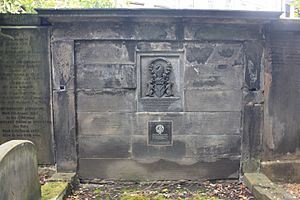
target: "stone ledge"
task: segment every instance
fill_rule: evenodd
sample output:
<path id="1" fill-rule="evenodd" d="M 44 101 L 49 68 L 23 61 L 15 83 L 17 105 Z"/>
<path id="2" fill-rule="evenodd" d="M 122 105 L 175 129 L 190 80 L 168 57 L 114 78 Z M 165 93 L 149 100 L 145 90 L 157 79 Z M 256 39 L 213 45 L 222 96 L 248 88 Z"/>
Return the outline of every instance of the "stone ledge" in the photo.
<path id="1" fill-rule="evenodd" d="M 75 183 L 76 180 L 75 175 L 77 174 L 73 173 L 55 173 L 48 181 L 46 184 L 41 187 L 42 193 L 42 200 L 62 200 L 69 194 L 71 189 Z"/>
<path id="2" fill-rule="evenodd" d="M 293 197 L 289 194 L 281 187 L 277 185 L 267 178 L 264 174 L 256 173 L 245 173 L 243 178 L 246 186 L 249 188 L 253 195 L 257 200 L 295 200 L 297 199 Z"/>
<path id="3" fill-rule="evenodd" d="M 261 165 L 261 172 L 265 174 L 267 177 L 273 181 L 278 182 L 298 183 L 300 183 L 300 160 L 280 160 L 276 161 L 272 161 L 262 162 Z"/>

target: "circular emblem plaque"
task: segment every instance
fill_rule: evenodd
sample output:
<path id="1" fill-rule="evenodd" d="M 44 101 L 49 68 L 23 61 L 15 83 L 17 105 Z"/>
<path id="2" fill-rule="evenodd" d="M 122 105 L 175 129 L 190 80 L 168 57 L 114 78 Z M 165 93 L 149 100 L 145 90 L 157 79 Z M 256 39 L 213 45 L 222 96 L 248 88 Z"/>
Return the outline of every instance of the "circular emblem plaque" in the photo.
<path id="1" fill-rule="evenodd" d="M 156 126 L 155 129 L 158 134 L 162 134 L 164 131 L 164 126 L 160 124 Z"/>

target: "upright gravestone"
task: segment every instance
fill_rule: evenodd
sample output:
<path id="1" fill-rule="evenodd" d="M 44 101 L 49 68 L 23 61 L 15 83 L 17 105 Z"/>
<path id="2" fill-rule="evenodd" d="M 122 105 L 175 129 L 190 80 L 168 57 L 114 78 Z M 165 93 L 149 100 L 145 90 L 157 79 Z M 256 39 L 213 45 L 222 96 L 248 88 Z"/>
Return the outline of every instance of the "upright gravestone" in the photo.
<path id="1" fill-rule="evenodd" d="M 48 27 L 26 26 L 23 25 L 18 27 L 4 25 L 5 26 L 1 26 L 0 39 L 0 128 L 0 144 L 12 139 L 27 139 L 33 141 L 37 148 L 39 164 L 49 164 L 53 162 L 50 103 L 50 82 L 48 32 Z M 35 24 L 37 20 L 31 16 L 18 16 L 14 15 L 9 18 L 11 23 L 21 23 L 25 20 L 27 24 L 34 20 Z M 0 21 L 3 24 L 3 15 Z"/>
<path id="2" fill-rule="evenodd" d="M 37 158 L 36 149 L 33 143 L 29 141 L 25 140 L 13 140 L 0 145 L 0 200 L 37 200 L 41 199 L 41 192 L 38 174 Z"/>

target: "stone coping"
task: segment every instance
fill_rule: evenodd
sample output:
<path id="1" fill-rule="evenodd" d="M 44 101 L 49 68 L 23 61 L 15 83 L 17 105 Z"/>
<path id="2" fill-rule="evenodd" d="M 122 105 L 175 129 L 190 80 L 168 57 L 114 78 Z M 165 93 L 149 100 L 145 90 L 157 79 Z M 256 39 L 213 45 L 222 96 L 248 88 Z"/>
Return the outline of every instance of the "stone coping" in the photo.
<path id="1" fill-rule="evenodd" d="M 89 19 L 96 20 L 100 18 L 108 19 L 117 18 L 128 18 L 137 19 L 141 20 L 146 18 L 155 19 L 166 19 L 170 18 L 180 20 L 189 20 L 194 18 L 197 19 L 210 19 L 219 20 L 219 22 L 229 20 L 243 20 L 254 21 L 257 23 L 263 23 L 267 21 L 273 20 L 277 20 L 282 13 L 277 11 L 253 11 L 231 10 L 210 10 L 188 9 L 46 9 L 38 8 L 36 10 L 39 16 L 47 18 L 50 22 L 83 21 L 87 18 Z"/>

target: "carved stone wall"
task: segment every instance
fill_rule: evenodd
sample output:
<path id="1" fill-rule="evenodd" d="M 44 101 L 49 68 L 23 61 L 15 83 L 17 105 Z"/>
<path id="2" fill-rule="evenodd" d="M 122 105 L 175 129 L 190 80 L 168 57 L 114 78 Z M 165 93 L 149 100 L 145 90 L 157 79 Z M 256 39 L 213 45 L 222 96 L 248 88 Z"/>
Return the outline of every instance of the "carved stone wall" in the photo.
<path id="1" fill-rule="evenodd" d="M 45 11 L 44 17 L 53 24 L 52 37 L 54 109 L 54 118 L 58 152 L 57 163 L 59 170 L 66 171 L 78 170 L 79 178 L 170 179 L 201 179 L 238 178 L 241 161 L 249 159 L 258 151 L 256 147 L 250 155 L 249 146 L 254 132 L 256 140 L 255 146 L 261 146 L 261 126 L 247 118 L 243 115 L 260 116 L 262 105 L 263 72 L 265 57 L 263 26 L 260 21 L 244 19 L 239 20 L 225 19 L 218 22 L 216 20 L 194 16 L 190 18 L 178 18 L 167 15 L 160 19 L 161 15 L 147 16 L 141 13 L 141 18 L 132 14 L 117 16 L 95 17 L 92 21 L 89 14 L 81 16 L 76 22 L 69 18 L 54 17 Z"/>

